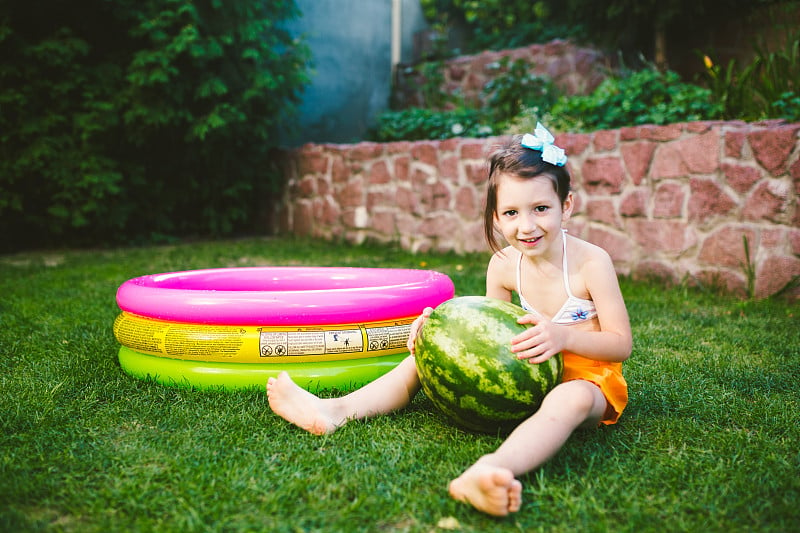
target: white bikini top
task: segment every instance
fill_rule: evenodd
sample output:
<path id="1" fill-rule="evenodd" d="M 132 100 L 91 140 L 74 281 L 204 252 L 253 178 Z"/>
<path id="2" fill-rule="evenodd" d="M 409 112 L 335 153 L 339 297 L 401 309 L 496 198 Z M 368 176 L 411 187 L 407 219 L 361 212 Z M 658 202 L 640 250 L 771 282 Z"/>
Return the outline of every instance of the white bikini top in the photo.
<path id="1" fill-rule="evenodd" d="M 566 237 L 566 230 L 562 230 L 563 234 L 563 256 L 562 265 L 565 289 L 568 297 L 560 309 L 552 318 L 551 322 L 562 325 L 570 325 L 587 321 L 597 316 L 596 308 L 593 301 L 579 298 L 573 295 L 570 288 L 568 274 L 567 250 Z M 523 256 L 520 252 L 517 268 L 517 290 L 522 308 L 530 312 L 537 313 L 533 308 L 525 299 L 521 292 L 521 269 Z"/>

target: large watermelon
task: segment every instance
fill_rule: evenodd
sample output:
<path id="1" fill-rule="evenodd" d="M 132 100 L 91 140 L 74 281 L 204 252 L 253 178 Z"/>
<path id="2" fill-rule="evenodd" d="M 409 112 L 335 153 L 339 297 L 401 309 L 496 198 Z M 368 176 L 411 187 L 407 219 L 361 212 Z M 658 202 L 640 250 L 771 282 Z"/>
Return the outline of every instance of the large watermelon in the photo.
<path id="1" fill-rule="evenodd" d="M 545 395 L 562 380 L 563 361 L 560 353 L 540 365 L 519 359 L 511 351 L 510 339 L 530 326 L 518 324 L 517 320 L 527 312 L 510 302 L 485 297 L 468 296 L 451 299 L 439 305 L 425 322 L 415 341 L 416 364 L 423 390 L 436 406 L 461 427 L 480 432 L 507 432 L 538 409 Z"/>

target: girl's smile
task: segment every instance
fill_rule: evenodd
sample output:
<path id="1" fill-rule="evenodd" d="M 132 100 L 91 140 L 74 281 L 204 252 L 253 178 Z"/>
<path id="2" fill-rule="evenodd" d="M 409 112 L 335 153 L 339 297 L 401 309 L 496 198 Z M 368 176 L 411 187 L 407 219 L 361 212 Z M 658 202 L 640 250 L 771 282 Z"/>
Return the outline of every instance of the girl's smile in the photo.
<path id="1" fill-rule="evenodd" d="M 519 242 L 524 245 L 528 246 L 533 247 L 541 241 L 542 237 L 538 237 L 529 239 L 519 239 Z"/>

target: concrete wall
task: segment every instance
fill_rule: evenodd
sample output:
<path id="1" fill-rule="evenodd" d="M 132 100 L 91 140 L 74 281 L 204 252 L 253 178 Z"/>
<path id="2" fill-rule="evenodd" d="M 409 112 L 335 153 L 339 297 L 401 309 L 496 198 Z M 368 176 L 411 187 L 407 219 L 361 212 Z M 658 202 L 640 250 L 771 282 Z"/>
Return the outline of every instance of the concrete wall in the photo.
<path id="1" fill-rule="evenodd" d="M 565 149 L 577 199 L 576 211 L 569 225 L 570 231 L 609 250 L 619 272 L 635 276 L 655 276 L 675 282 L 686 279 L 703 285 L 720 285 L 737 294 L 746 294 L 745 259 L 742 238 L 747 237 L 756 274 L 754 291 L 761 297 L 778 292 L 800 274 L 800 124 L 770 123 L 702 122 L 624 128 L 584 134 L 557 134 L 555 143 Z M 486 156 L 502 138 L 339 145 L 313 143 L 288 153 L 286 172 L 288 185 L 274 225 L 280 232 L 357 242 L 367 239 L 397 243 L 411 251 L 487 252 L 481 222 L 487 174 Z M 792 294 L 800 296 L 797 286 Z"/>
<path id="2" fill-rule="evenodd" d="M 303 94 L 297 132 L 288 135 L 282 140 L 285 145 L 294 146 L 307 142 L 351 142 L 362 139 L 377 115 L 388 107 L 391 93 L 391 78 L 392 0 L 295 0 L 303 16 L 286 25 L 293 35 L 303 36 L 312 52 L 312 82 Z M 401 0 L 402 12 L 402 61 L 408 61 L 412 54 L 413 34 L 426 26 L 417 0 Z"/>

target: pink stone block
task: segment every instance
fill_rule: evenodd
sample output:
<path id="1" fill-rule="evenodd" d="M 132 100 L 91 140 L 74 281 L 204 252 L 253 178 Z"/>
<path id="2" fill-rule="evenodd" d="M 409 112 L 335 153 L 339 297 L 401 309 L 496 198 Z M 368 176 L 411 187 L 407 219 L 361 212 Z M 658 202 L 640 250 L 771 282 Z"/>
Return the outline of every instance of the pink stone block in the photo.
<path id="1" fill-rule="evenodd" d="M 460 224 L 454 215 L 450 213 L 441 213 L 434 215 L 426 216 L 419 230 L 422 235 L 427 237 L 451 239 L 460 230 Z"/>
<path id="2" fill-rule="evenodd" d="M 632 237 L 645 253 L 662 252 L 673 254 L 683 253 L 696 244 L 696 237 L 693 230 L 686 223 L 670 220 L 651 220 L 632 218 L 627 223 Z"/>
<path id="3" fill-rule="evenodd" d="M 302 198 L 313 198 L 315 191 L 315 181 L 314 177 L 306 175 L 306 176 L 297 181 L 297 195 Z"/>
<path id="4" fill-rule="evenodd" d="M 432 166 L 436 166 L 438 161 L 438 149 L 434 142 L 421 141 L 413 144 L 410 153 L 411 157 L 416 160 Z"/>
<path id="5" fill-rule="evenodd" d="M 789 174 L 792 178 L 795 184 L 795 189 L 800 195 L 800 158 L 790 166 L 789 170 Z"/>
<path id="6" fill-rule="evenodd" d="M 569 157 L 581 155 L 588 147 L 591 141 L 591 136 L 588 134 L 563 133 L 561 134 L 555 135 L 555 144 L 565 150 L 566 155 Z"/>
<path id="7" fill-rule="evenodd" d="M 694 173 L 707 174 L 713 173 L 719 166 L 719 136 L 716 130 L 712 130 L 707 133 L 660 145 L 655 153 L 651 174 L 654 179 L 675 178 Z"/>
<path id="8" fill-rule="evenodd" d="M 613 202 L 607 199 L 590 199 L 586 205 L 586 214 L 590 221 L 599 222 L 608 225 L 612 227 L 619 228 L 620 224 Z"/>
<path id="9" fill-rule="evenodd" d="M 666 262 L 646 259 L 638 263 L 636 272 L 635 279 L 658 279 L 673 284 L 678 282 L 679 278 L 674 265 Z"/>
<path id="10" fill-rule="evenodd" d="M 674 218 L 682 216 L 685 194 L 682 186 L 676 183 L 669 182 L 659 185 L 655 193 L 655 200 L 653 208 L 653 218 Z"/>
<path id="11" fill-rule="evenodd" d="M 462 217 L 469 220 L 477 218 L 482 214 L 482 206 L 478 200 L 478 195 L 473 187 L 465 186 L 459 188 L 456 193 L 455 200 L 455 211 Z"/>
<path id="12" fill-rule="evenodd" d="M 594 147 L 596 151 L 611 151 L 616 147 L 618 134 L 615 130 L 602 130 L 594 133 L 593 140 Z"/>
<path id="13" fill-rule="evenodd" d="M 362 180 L 358 179 L 353 179 L 348 182 L 339 192 L 336 196 L 336 199 L 339 205 L 343 207 L 355 207 L 364 205 L 364 200 L 365 200 Z"/>
<path id="14" fill-rule="evenodd" d="M 440 141 L 439 148 L 439 152 L 452 152 L 456 151 L 459 146 L 461 142 L 461 138 L 451 138 Z"/>
<path id="15" fill-rule="evenodd" d="M 402 211 L 410 213 L 416 212 L 418 203 L 416 194 L 410 189 L 403 187 L 396 188 L 395 201 L 397 208 Z"/>
<path id="16" fill-rule="evenodd" d="M 726 181 L 731 188 L 740 193 L 744 193 L 751 189 L 754 184 L 763 177 L 761 171 L 754 167 L 734 164 L 722 163 L 720 167 L 725 176 Z"/>
<path id="17" fill-rule="evenodd" d="M 780 222 L 783 214 L 787 211 L 789 196 L 789 188 L 782 182 L 771 180 L 765 180 L 758 185 L 748 198 L 743 209 L 743 214 L 744 218 L 752 220 L 769 220 L 775 222 Z"/>
<path id="18" fill-rule="evenodd" d="M 391 212 L 383 211 L 372 212 L 370 226 L 373 231 L 380 235 L 387 237 L 396 237 L 395 213 Z"/>
<path id="19" fill-rule="evenodd" d="M 644 125 L 639 127 L 639 138 L 649 140 L 662 142 L 667 141 L 671 141 L 677 139 L 681 136 L 683 128 L 683 124 L 672 124 L 663 126 L 655 125 Z"/>
<path id="20" fill-rule="evenodd" d="M 481 141 L 472 141 L 466 140 L 460 144 L 460 156 L 462 160 L 467 159 L 479 159 L 483 160 L 486 156 L 485 149 L 486 144 Z"/>
<path id="21" fill-rule="evenodd" d="M 739 130 L 734 131 L 728 131 L 724 133 L 725 155 L 728 157 L 737 158 L 741 158 L 743 153 L 743 148 L 746 136 L 744 131 Z"/>
<path id="22" fill-rule="evenodd" d="M 748 226 L 738 225 L 728 225 L 716 230 L 703 241 L 698 257 L 701 264 L 719 266 L 742 269 L 745 263 L 743 238 L 747 237 L 751 254 L 749 261 L 753 260 L 757 246 L 755 230 Z"/>
<path id="23" fill-rule="evenodd" d="M 440 160 L 439 169 L 440 178 L 448 180 L 457 180 L 458 176 L 459 158 L 456 156 L 445 156 Z"/>
<path id="24" fill-rule="evenodd" d="M 606 194 L 619 193 L 624 179 L 624 172 L 620 161 L 617 157 L 589 158 L 583 164 L 582 171 L 584 188 L 591 194 Z"/>
<path id="25" fill-rule="evenodd" d="M 410 160 L 408 156 L 402 156 L 395 159 L 394 164 L 394 168 L 395 176 L 398 182 L 403 182 L 408 181 L 409 177 L 409 172 Z"/>
<path id="26" fill-rule="evenodd" d="M 449 189 L 442 182 L 434 182 L 436 183 L 426 185 L 422 188 L 421 195 L 421 201 L 430 211 L 447 210 L 450 208 L 450 201 L 451 197 Z"/>
<path id="27" fill-rule="evenodd" d="M 690 183 L 689 216 L 689 221 L 704 221 L 714 216 L 725 215 L 729 213 L 738 206 L 737 200 L 729 196 L 715 180 L 703 178 L 691 178 Z"/>
<path id="28" fill-rule="evenodd" d="M 370 168 L 368 180 L 368 183 L 373 184 L 383 184 L 391 182 L 391 176 L 386 161 L 380 160 L 374 163 Z"/>
<path id="29" fill-rule="evenodd" d="M 298 168 L 298 174 L 302 176 L 310 174 L 321 174 L 326 172 L 328 164 L 328 157 L 322 153 L 310 150 L 304 150 L 301 157 L 297 160 Z"/>
<path id="30" fill-rule="evenodd" d="M 348 152 L 349 159 L 359 161 L 363 161 L 377 158 L 378 157 L 383 154 L 384 148 L 383 143 L 364 142 L 353 145 Z"/>
<path id="31" fill-rule="evenodd" d="M 750 132 L 747 137 L 756 159 L 766 170 L 775 175 L 779 175 L 786 172 L 788 159 L 790 154 L 797 144 L 797 132 L 800 128 L 799 124 L 794 124 Z"/>
<path id="32" fill-rule="evenodd" d="M 795 256 L 800 256 L 800 229 L 796 228 L 791 228 L 788 239 L 790 246 L 790 250 Z"/>
<path id="33" fill-rule="evenodd" d="M 464 168 L 465 174 L 469 182 L 479 185 L 485 183 L 488 178 L 488 165 L 485 163 L 465 163 Z"/>
<path id="34" fill-rule="evenodd" d="M 629 217 L 641 217 L 647 215 L 647 204 L 649 197 L 647 190 L 638 189 L 625 192 L 620 203 L 619 211 L 622 216 Z"/>
<path id="35" fill-rule="evenodd" d="M 788 285 L 796 276 L 800 276 L 800 261 L 797 257 L 781 256 L 771 256 L 760 262 L 756 270 L 756 278 L 755 287 L 756 297 L 762 298 L 774 294 Z"/>
<path id="36" fill-rule="evenodd" d="M 395 196 L 388 191 L 382 190 L 375 191 L 371 191 L 367 193 L 366 204 L 367 209 L 371 212 L 376 208 L 387 207 L 391 207 L 394 205 L 393 198 Z"/>
<path id="37" fill-rule="evenodd" d="M 641 184 L 650 167 L 656 144 L 648 141 L 628 143 L 622 145 L 620 149 L 623 160 L 633 183 L 637 185 Z"/>
<path id="38" fill-rule="evenodd" d="M 350 176 L 350 172 L 341 156 L 337 156 L 332 158 L 331 167 L 331 178 L 334 183 L 340 183 L 344 182 L 348 180 Z"/>

